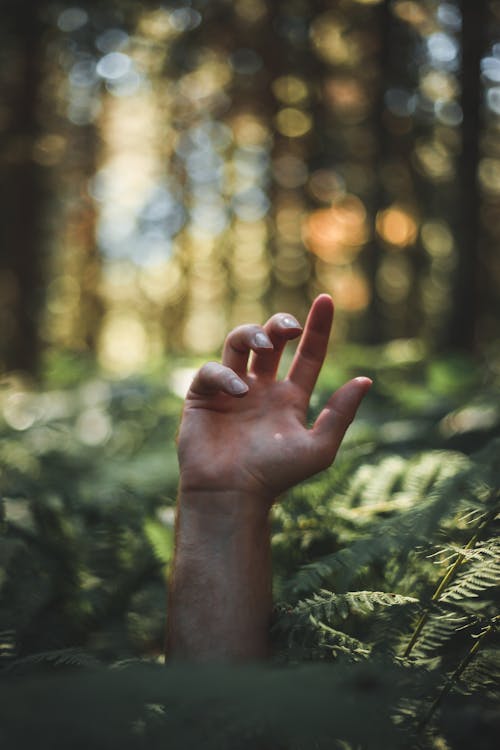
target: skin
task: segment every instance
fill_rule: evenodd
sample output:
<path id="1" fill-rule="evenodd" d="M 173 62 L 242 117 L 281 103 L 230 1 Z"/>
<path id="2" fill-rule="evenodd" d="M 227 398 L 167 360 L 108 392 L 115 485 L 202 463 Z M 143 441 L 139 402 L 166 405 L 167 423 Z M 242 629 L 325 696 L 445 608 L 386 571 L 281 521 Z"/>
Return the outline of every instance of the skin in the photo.
<path id="1" fill-rule="evenodd" d="M 269 511 L 280 493 L 331 465 L 345 433 L 372 381 L 358 377 L 341 386 L 330 398 L 311 429 L 307 425 L 307 407 L 325 357 L 333 319 L 333 302 L 328 295 L 319 295 L 312 304 L 303 332 L 299 323 L 285 312 L 272 316 L 264 326 L 246 325 L 234 329 L 226 339 L 221 363 L 206 363 L 195 377 L 186 398 L 178 439 L 180 482 L 176 527 L 176 549 L 170 586 L 167 658 L 197 661 L 245 661 L 265 658 L 269 654 L 268 633 L 272 604 Z M 286 342 L 302 336 L 287 376 L 281 381 L 275 377 Z"/>

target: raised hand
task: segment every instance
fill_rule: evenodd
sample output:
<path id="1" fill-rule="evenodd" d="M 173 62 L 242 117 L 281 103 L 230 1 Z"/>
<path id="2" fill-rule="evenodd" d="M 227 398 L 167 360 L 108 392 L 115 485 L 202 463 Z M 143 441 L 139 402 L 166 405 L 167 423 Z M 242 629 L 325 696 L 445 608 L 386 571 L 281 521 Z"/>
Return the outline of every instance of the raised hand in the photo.
<path id="1" fill-rule="evenodd" d="M 264 326 L 244 325 L 232 331 L 226 339 L 221 363 L 207 363 L 196 375 L 186 398 L 178 439 L 180 478 L 176 531 L 176 549 L 170 585 L 167 644 L 167 657 L 201 661 L 262 659 L 269 653 L 268 628 L 272 603 L 270 537 L 268 513 L 275 498 L 287 488 L 330 465 L 362 399 L 372 382 L 367 378 L 354 378 L 332 395 L 310 430 L 305 419 L 310 398 L 325 357 L 333 316 L 333 304 L 330 297 L 322 294 L 314 302 L 286 379 L 275 379 L 284 345 L 301 334 L 301 326 L 289 314 L 275 314 Z"/>
<path id="2" fill-rule="evenodd" d="M 329 295 L 320 295 L 313 303 L 297 350 L 286 378 L 278 381 L 276 375 L 282 353 L 287 341 L 298 337 L 302 329 L 298 322 L 288 314 L 275 314 L 263 327 L 256 325 L 243 325 L 233 330 L 226 339 L 221 364 L 213 362 L 206 364 L 197 374 L 187 395 L 179 436 L 179 456 L 183 489 L 239 490 L 262 496 L 269 502 L 289 487 L 330 465 L 363 397 L 372 382 L 367 378 L 355 378 L 344 385 L 330 398 L 311 429 L 306 424 L 309 401 L 325 357 L 333 318 L 333 304 Z"/>

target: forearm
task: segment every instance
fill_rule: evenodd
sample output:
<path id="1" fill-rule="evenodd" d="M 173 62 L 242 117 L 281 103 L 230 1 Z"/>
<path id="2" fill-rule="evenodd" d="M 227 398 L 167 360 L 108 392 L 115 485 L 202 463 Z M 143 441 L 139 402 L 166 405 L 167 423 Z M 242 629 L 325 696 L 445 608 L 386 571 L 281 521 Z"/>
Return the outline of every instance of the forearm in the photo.
<path id="1" fill-rule="evenodd" d="M 195 661 L 225 661 L 261 659 L 267 657 L 269 623 L 272 604 L 270 540 L 268 505 L 260 498 L 232 491 L 220 492 L 209 491 L 185 492 L 181 489 L 178 501 L 175 556 L 170 584 L 168 614 L 167 657 Z"/>

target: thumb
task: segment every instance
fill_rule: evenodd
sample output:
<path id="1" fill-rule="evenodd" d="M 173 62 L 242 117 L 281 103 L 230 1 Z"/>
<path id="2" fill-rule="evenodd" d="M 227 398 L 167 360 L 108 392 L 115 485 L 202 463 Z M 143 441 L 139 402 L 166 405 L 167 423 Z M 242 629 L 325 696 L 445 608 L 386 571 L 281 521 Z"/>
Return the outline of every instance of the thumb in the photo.
<path id="1" fill-rule="evenodd" d="M 330 398 L 314 424 L 312 430 L 314 437 L 326 447 L 335 455 L 349 426 L 355 417 L 357 410 L 362 400 L 372 385 L 371 379 L 364 377 L 357 377 L 343 385 Z"/>

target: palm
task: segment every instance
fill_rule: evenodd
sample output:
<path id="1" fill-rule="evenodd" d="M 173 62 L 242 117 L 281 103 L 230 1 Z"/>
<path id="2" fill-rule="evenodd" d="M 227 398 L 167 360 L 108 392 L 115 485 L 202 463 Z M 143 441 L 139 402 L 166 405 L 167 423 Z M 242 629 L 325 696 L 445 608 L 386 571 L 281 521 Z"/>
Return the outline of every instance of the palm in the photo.
<path id="1" fill-rule="evenodd" d="M 319 469 L 309 449 L 310 435 L 305 426 L 307 403 L 295 385 L 288 381 L 267 384 L 247 378 L 250 388 L 248 395 L 243 399 L 236 400 L 225 394 L 219 394 L 214 398 L 203 401 L 187 399 L 179 439 L 179 446 L 187 461 L 201 455 L 206 463 L 206 483 L 221 482 L 226 486 L 240 485 L 243 489 L 255 483 L 255 489 L 269 488 L 274 495 Z"/>

